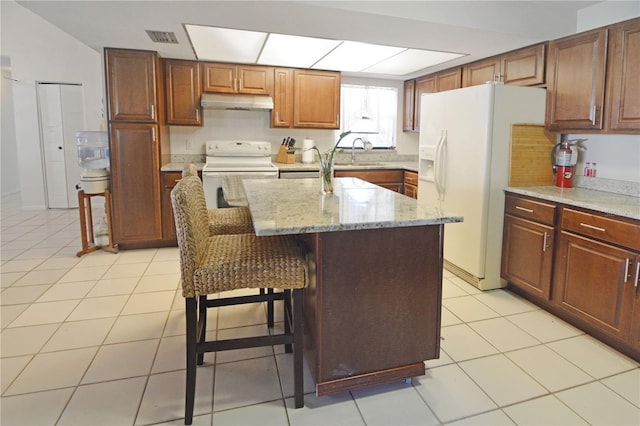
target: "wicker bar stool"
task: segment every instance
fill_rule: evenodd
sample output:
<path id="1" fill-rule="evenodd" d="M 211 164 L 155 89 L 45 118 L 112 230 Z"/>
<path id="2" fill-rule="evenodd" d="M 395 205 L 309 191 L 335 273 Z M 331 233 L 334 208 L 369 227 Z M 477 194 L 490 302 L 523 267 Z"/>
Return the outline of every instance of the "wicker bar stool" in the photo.
<path id="1" fill-rule="evenodd" d="M 207 212 L 202 183 L 196 175 L 182 178 L 171 192 L 180 256 L 182 286 L 186 309 L 186 373 L 185 424 L 192 424 L 195 397 L 196 365 L 202 365 L 204 353 L 261 346 L 285 345 L 285 352 L 294 352 L 294 396 L 296 409 L 304 405 L 303 384 L 303 290 L 307 283 L 307 266 L 294 237 L 284 236 L 258 237 L 254 234 L 209 235 Z M 284 300 L 284 333 L 280 334 L 226 340 L 206 341 L 206 322 L 207 308 L 259 302 L 273 303 L 274 300 Z M 243 288 L 269 289 L 266 294 L 219 298 L 208 300 L 206 295 Z"/>
<path id="2" fill-rule="evenodd" d="M 234 234 L 251 233 L 255 233 L 252 223 L 252 218 L 248 207 L 232 207 L 230 208 L 210 209 L 207 211 L 209 223 L 210 235 Z M 198 176 L 197 167 L 193 164 L 186 164 L 182 172 L 182 177 L 193 176 Z"/>

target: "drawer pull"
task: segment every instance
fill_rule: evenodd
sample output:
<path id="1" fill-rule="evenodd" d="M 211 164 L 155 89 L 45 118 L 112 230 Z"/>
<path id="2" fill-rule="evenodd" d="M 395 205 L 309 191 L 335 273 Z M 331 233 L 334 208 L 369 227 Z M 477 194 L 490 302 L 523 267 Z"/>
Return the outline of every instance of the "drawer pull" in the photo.
<path id="1" fill-rule="evenodd" d="M 640 262 L 639 260 L 636 264 L 636 270 L 635 274 L 634 287 L 637 288 L 638 286 L 638 282 L 640 278 Z"/>
<path id="2" fill-rule="evenodd" d="M 627 257 L 625 264 L 624 281 L 624 283 L 626 283 L 628 279 L 629 273 L 629 267 L 630 261 Z"/>
<path id="3" fill-rule="evenodd" d="M 519 206 L 515 206 L 515 209 L 521 210 L 526 212 L 529 213 L 533 213 L 534 211 L 534 210 L 526 208 Z"/>
<path id="4" fill-rule="evenodd" d="M 594 226 L 589 224 L 581 223 L 580 222 L 580 226 L 586 227 L 586 228 L 602 232 L 606 232 L 606 229 L 599 227 Z"/>
<path id="5" fill-rule="evenodd" d="M 546 232 L 544 232 L 543 245 L 543 252 L 546 252 L 547 244 L 548 233 Z"/>

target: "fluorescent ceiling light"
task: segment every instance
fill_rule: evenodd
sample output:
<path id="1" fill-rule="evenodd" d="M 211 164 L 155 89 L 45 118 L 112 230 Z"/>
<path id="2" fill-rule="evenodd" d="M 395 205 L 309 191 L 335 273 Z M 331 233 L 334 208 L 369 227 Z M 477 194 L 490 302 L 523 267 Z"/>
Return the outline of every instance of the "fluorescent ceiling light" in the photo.
<path id="1" fill-rule="evenodd" d="M 267 33 L 222 28 L 187 24 L 185 26 L 197 57 L 201 60 L 205 60 L 226 62 L 255 63 L 257 57 L 262 47 L 267 36 Z"/>
<path id="2" fill-rule="evenodd" d="M 317 69 L 323 69 L 358 72 L 392 56 L 402 52 L 405 48 L 392 47 L 358 42 L 344 41 L 343 43 L 311 67 Z"/>
<path id="3" fill-rule="evenodd" d="M 463 56 L 463 54 L 430 51 L 347 41 L 231 29 L 199 25 L 185 24 L 184 26 L 198 60 L 234 63 L 254 64 L 300 68 L 322 69 L 349 72 L 366 72 L 401 76 Z"/>
<path id="4" fill-rule="evenodd" d="M 305 68 L 309 68 L 320 58 L 324 56 L 338 45 L 341 41 L 325 39 L 278 34 L 270 34 L 257 62 L 258 64 Z"/>
<path id="5" fill-rule="evenodd" d="M 362 71 L 370 73 L 376 73 L 398 75 L 404 75 L 424 68 L 442 63 L 464 56 L 464 55 L 455 53 L 431 51 L 412 49 L 407 50 L 363 70 Z"/>

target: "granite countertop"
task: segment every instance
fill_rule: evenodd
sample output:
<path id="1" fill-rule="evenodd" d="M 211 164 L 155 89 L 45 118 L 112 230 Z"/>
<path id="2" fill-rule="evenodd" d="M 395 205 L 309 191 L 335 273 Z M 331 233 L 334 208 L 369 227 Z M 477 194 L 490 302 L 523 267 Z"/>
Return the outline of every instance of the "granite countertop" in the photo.
<path id="1" fill-rule="evenodd" d="M 321 194 L 320 179 L 307 178 L 305 179 L 248 179 L 243 181 L 256 232 L 258 236 L 325 232 L 429 225 L 462 222 L 462 217 L 430 205 L 419 204 L 416 200 L 356 178 L 335 178 L 334 183 L 334 193 L 329 195 Z"/>
<path id="2" fill-rule="evenodd" d="M 418 172 L 418 165 L 417 161 L 377 161 L 375 162 L 358 162 L 354 165 L 346 164 L 337 164 L 334 166 L 336 170 L 356 170 L 367 169 L 371 170 L 380 169 L 402 169 Z M 305 163 L 297 162 L 292 164 L 274 163 L 273 164 L 281 171 L 302 171 L 319 170 L 319 162 L 309 163 Z M 160 167 L 162 172 L 181 172 L 187 162 L 172 161 Z M 195 164 L 198 170 L 202 170 L 205 164 L 204 162 L 196 162 Z"/>
<path id="3" fill-rule="evenodd" d="M 181 172 L 186 164 L 189 164 L 189 162 L 169 162 L 162 166 L 160 170 L 162 171 L 160 172 Z M 204 162 L 194 162 L 193 164 L 195 165 L 198 171 L 201 171 L 205 164 Z"/>
<path id="4" fill-rule="evenodd" d="M 554 186 L 534 186 L 532 187 L 508 187 L 505 191 L 526 196 L 530 196 L 567 205 L 589 209 L 604 213 L 640 220 L 640 197 L 633 196 L 576 187 L 572 188 L 561 188 Z"/>

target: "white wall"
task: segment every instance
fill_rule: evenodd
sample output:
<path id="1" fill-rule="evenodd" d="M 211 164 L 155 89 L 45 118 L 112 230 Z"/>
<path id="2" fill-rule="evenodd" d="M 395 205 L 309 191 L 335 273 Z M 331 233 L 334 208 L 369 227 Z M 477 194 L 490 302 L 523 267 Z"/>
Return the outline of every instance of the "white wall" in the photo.
<path id="1" fill-rule="evenodd" d="M 2 144 L 15 144 L 17 150 L 21 197 L 23 208 L 45 208 L 45 200 L 36 93 L 36 82 L 78 83 L 84 86 L 85 130 L 99 130 L 102 107 L 103 89 L 101 54 L 85 45 L 13 1 L 1 0 L 0 4 L 1 12 L 1 54 L 10 57 L 12 78 L 16 80 L 13 84 L 13 102 L 15 122 L 15 141 L 2 140 Z M 2 156 L 2 168 L 9 159 Z"/>
<path id="2" fill-rule="evenodd" d="M 583 144 L 588 150 L 580 155 L 577 172 L 582 173 L 585 162 L 597 162 L 597 177 L 636 182 L 640 182 L 640 135 L 625 135 L 571 134 L 568 139 L 585 138 L 589 140 Z M 640 16 L 640 2 L 628 2 L 606 1 L 578 11 L 577 31 L 581 32 Z"/>
<path id="3" fill-rule="evenodd" d="M 8 195 L 18 193 L 20 189 L 17 146 L 16 141 L 14 109 L 13 108 L 13 80 L 11 70 L 10 58 L 5 55 L 1 55 L 2 74 L 0 91 L 1 99 L 1 134 L 0 138 L 1 144 L 0 156 L 1 162 L 1 196 L 4 197 Z"/>

